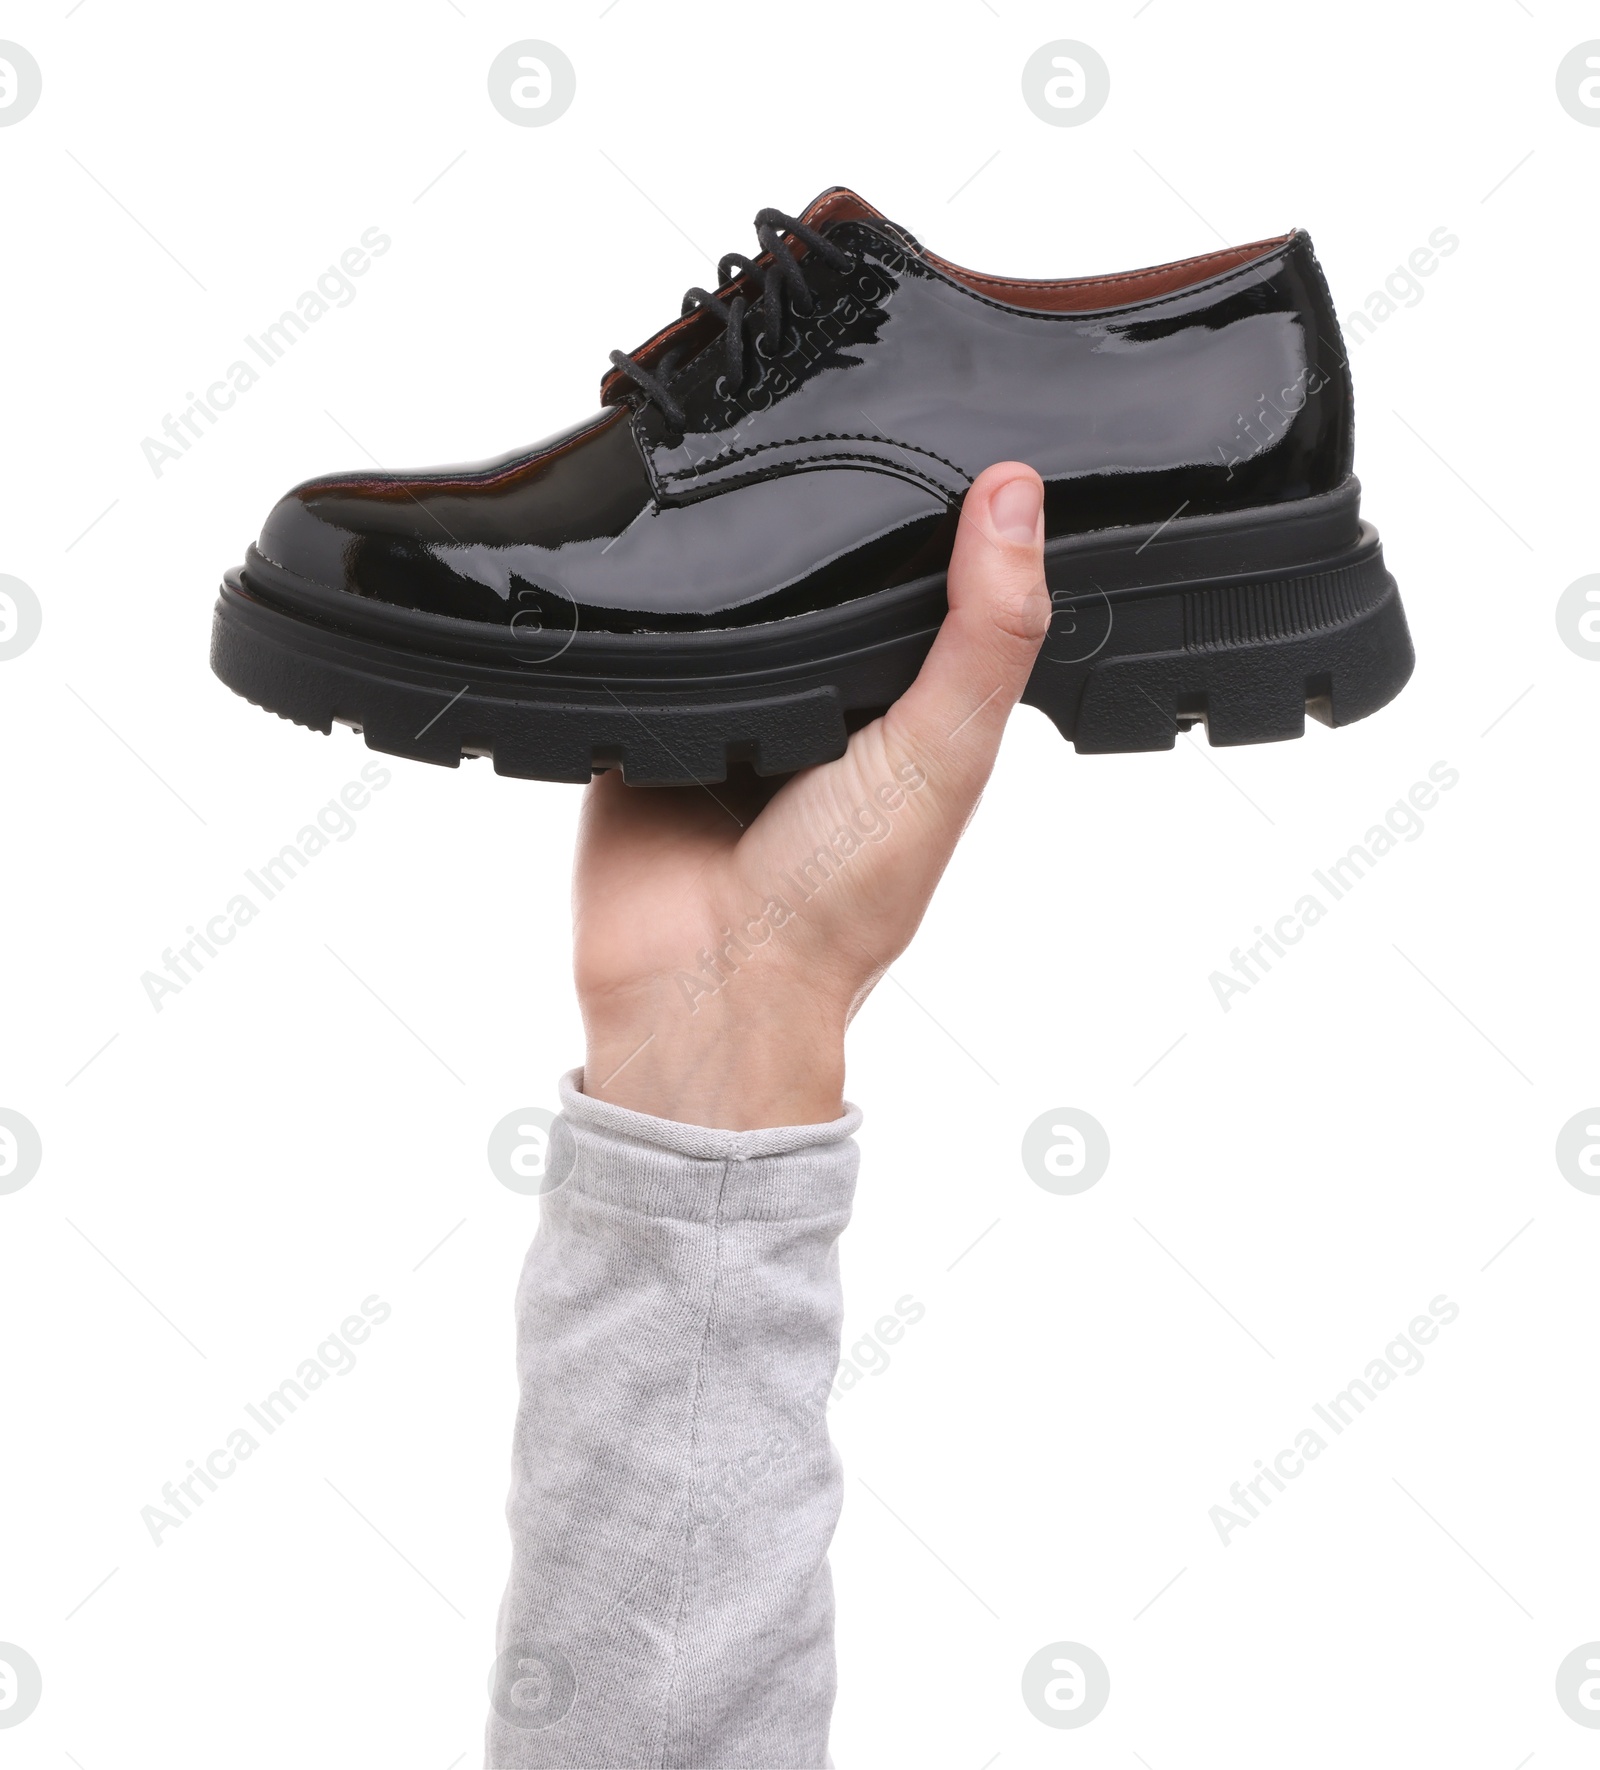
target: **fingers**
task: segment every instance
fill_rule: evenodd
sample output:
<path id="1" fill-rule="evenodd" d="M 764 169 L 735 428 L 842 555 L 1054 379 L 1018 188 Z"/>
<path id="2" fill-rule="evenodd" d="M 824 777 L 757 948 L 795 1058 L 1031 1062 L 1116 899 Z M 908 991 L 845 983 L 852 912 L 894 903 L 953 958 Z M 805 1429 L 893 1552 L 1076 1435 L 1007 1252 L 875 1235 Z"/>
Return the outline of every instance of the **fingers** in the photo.
<path id="1" fill-rule="evenodd" d="M 885 717 L 883 737 L 893 751 L 919 763 L 942 799 L 975 800 L 992 768 L 1007 716 L 1025 687 L 1052 613 L 1043 562 L 1043 485 L 1034 469 L 1015 462 L 992 465 L 971 485 L 963 505 L 948 576 L 949 612 L 915 681 Z"/>

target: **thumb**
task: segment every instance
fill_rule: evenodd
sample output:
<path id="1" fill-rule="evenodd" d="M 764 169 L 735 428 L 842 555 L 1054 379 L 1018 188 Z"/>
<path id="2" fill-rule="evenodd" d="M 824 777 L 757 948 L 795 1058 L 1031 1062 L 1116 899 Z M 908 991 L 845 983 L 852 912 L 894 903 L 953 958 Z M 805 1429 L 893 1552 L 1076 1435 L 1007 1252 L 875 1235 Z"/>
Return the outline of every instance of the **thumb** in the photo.
<path id="1" fill-rule="evenodd" d="M 962 507 L 948 575 L 949 611 L 916 679 L 884 717 L 885 743 L 919 763 L 939 790 L 939 798 L 976 799 L 991 771 L 1008 714 L 1025 687 L 1052 616 L 1043 560 L 1043 484 L 1033 468 L 1013 461 L 990 466 L 971 484 Z"/>

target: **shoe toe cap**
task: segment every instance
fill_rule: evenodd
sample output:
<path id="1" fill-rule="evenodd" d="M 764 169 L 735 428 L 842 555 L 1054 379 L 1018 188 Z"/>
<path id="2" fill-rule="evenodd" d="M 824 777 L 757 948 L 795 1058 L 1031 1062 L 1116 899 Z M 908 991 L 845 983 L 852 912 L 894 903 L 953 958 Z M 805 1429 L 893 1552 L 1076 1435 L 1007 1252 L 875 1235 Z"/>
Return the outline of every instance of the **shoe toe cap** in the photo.
<path id="1" fill-rule="evenodd" d="M 309 482 L 281 498 L 266 518 L 257 545 L 258 552 L 272 564 L 304 580 L 330 588 L 355 591 L 357 558 L 362 538 L 358 530 L 347 521 L 333 520 L 327 508 L 328 482 Z"/>
<path id="2" fill-rule="evenodd" d="M 532 544 L 512 549 L 476 538 L 487 513 L 446 483 L 443 490 L 433 479 L 373 476 L 317 479 L 294 489 L 271 508 L 255 550 L 271 567 L 302 585 L 413 611 L 505 625 L 516 610 L 510 591 L 511 551 L 532 584 L 543 554 Z"/>

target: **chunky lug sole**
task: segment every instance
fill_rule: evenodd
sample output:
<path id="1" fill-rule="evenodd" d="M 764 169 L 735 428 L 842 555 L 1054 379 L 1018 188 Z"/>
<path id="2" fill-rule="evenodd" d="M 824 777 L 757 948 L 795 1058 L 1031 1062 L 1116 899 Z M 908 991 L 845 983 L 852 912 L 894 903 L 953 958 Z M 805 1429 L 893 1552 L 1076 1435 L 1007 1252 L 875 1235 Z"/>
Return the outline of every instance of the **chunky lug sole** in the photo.
<path id="1" fill-rule="evenodd" d="M 490 756 L 501 775 L 577 783 L 615 765 L 636 785 L 715 783 L 738 761 L 774 776 L 839 757 L 851 731 L 883 711 L 913 679 L 945 611 L 943 574 L 832 609 L 753 627 L 673 634 L 529 633 L 399 609 L 297 579 L 252 551 L 245 567 L 226 575 L 215 613 L 211 666 L 229 687 L 263 708 L 326 734 L 336 721 L 359 730 L 372 749 L 454 767 L 465 756 Z M 1022 699 L 1045 712 L 1081 753 L 1171 749 L 1178 731 L 1202 722 L 1214 746 L 1300 737 L 1308 711 L 1328 725 L 1346 725 L 1381 708 L 1405 686 L 1414 662 L 1406 620 L 1375 531 L 1361 521 L 1355 480 L 1334 492 L 1282 506 L 1066 538 L 1046 547 L 1054 619 Z"/>

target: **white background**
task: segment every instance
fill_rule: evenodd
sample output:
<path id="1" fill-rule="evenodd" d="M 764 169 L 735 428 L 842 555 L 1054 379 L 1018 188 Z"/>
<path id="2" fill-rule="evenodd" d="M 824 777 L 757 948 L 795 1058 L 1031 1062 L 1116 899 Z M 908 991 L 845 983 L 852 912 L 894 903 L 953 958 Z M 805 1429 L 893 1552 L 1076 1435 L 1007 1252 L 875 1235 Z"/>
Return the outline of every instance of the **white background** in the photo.
<path id="1" fill-rule="evenodd" d="M 322 739 L 235 700 L 206 668 L 212 593 L 280 491 L 317 471 L 477 458 L 537 438 L 592 410 L 608 349 L 641 343 L 725 250 L 752 250 L 751 215 L 845 181 L 958 263 L 1019 275 L 1113 272 L 1307 225 L 1346 314 L 1442 226 L 1461 246 L 1353 355 L 1360 477 L 1409 611 L 1420 662 L 1407 692 L 1370 722 L 1273 747 L 1082 759 L 1027 710 L 920 937 L 854 1029 L 848 1091 L 867 1111 L 859 1208 L 844 1247 L 848 1347 L 906 1292 L 927 1316 L 834 1414 L 848 1497 L 834 1553 L 842 1673 L 834 1755 L 850 1766 L 1520 1765 L 1592 1765 L 1599 1742 L 1557 1706 L 1556 1665 L 1600 1632 L 1595 1486 L 1599 1204 L 1560 1176 L 1556 1132 L 1595 1099 L 1594 664 L 1562 646 L 1553 615 L 1562 588 L 1595 569 L 1595 175 L 1600 139 L 1556 103 L 1555 66 L 1596 20 L 1569 0 L 1365 8 L 955 0 L 722 8 L 433 0 L 238 6 L 23 2 L 0 18 L 44 69 L 38 110 L 0 135 L 5 314 L 1 566 L 37 592 L 43 636 L 0 670 L 4 827 L 0 1101 L 39 1127 L 44 1166 L 0 1207 L 0 1633 L 43 1667 L 44 1702 L 0 1749 L 20 1766 L 475 1765 L 507 1546 L 502 1514 L 513 1403 L 511 1291 L 538 1207 L 493 1179 L 484 1140 L 582 1055 L 568 977 L 567 876 L 578 790 L 403 763 L 338 842 L 157 1014 L 139 981 L 372 759 L 347 730 Z M 350 1375 L 333 1381 L 157 1549 L 139 1514 L 373 1292 L 393 1306 Z M 159 479 L 139 447 L 371 226 L 394 243 L 338 309 Z M 1207 1515 L 1442 1292 L 1460 1318 L 1267 1512 L 1224 1547 Z M 1442 760 L 1461 781 L 1260 985 L 1222 1011 L 1207 978 Z M 489 61 L 524 36 L 557 42 L 577 67 L 577 102 L 551 127 L 516 129 L 487 102 Z M 1087 1642 L 1111 1668 L 1111 1703 L 1081 1732 L 1050 1732 L 1022 1704 L 1022 1665 L 1056 1640 Z M 1084 128 L 1047 128 L 1021 101 L 1022 63 L 1056 37 L 1087 40 L 1111 67 L 1110 103 Z M 1112 1138 L 1108 1175 L 1076 1199 L 1045 1194 L 1020 1166 L 1023 1130 L 1061 1105 L 1094 1113 Z"/>

